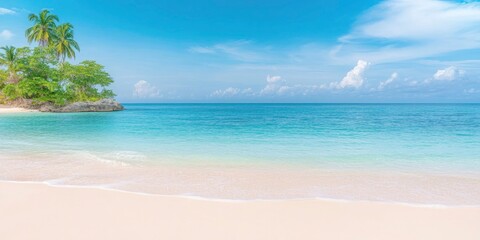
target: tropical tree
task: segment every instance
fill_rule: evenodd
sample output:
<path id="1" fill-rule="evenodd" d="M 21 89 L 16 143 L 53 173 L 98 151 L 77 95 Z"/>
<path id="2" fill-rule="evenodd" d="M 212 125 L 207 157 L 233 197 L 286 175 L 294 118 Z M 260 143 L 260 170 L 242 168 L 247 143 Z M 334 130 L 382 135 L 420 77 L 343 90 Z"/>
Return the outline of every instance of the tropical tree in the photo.
<path id="1" fill-rule="evenodd" d="M 84 61 L 77 65 L 73 65 L 66 63 L 61 65 L 61 70 L 63 78 L 67 79 L 66 89 L 67 95 L 71 97 L 70 101 L 96 101 L 105 98 L 111 98 L 116 95 L 110 90 L 105 88 L 114 82 L 113 81 L 110 75 L 104 71 L 104 67 L 94 61 Z"/>
<path id="2" fill-rule="evenodd" d="M 12 46 L 1 47 L 0 49 L 3 50 L 3 53 L 0 53 L 0 65 L 5 66 L 7 70 L 8 76 L 7 78 L 7 82 L 12 83 L 17 83 L 19 80 L 17 73 L 19 66 L 19 62 L 20 56 L 18 49 Z"/>
<path id="3" fill-rule="evenodd" d="M 74 39 L 74 27 L 68 23 L 57 25 L 58 17 L 47 10 L 43 10 L 39 15 L 31 14 L 28 19 L 36 24 L 27 30 L 26 35 L 29 42 L 38 42 L 39 47 L 31 48 L 27 47 L 17 48 L 10 46 L 0 48 L 0 102 L 26 101 L 33 105 L 52 104 L 60 106 L 70 103 L 81 101 L 95 101 L 105 98 L 111 98 L 116 95 L 107 87 L 114 81 L 102 66 L 94 61 L 84 61 L 77 65 L 66 62 L 66 58 L 75 58 L 76 52 L 80 50 L 78 43 Z"/>
<path id="4" fill-rule="evenodd" d="M 71 58 L 75 58 L 75 50 L 80 51 L 79 45 L 74 39 L 73 27 L 70 23 L 66 23 L 60 25 L 56 28 L 54 41 L 53 41 L 52 45 L 56 52 L 57 58 L 63 63 L 66 57 Z"/>
<path id="5" fill-rule="evenodd" d="M 39 13 L 39 15 L 31 14 L 28 17 L 29 20 L 35 24 L 26 30 L 26 36 L 29 43 L 34 42 L 38 42 L 40 47 L 45 47 L 52 43 L 52 41 L 55 36 L 56 24 L 59 20 L 58 16 L 51 14 L 48 10 L 44 10 Z"/>

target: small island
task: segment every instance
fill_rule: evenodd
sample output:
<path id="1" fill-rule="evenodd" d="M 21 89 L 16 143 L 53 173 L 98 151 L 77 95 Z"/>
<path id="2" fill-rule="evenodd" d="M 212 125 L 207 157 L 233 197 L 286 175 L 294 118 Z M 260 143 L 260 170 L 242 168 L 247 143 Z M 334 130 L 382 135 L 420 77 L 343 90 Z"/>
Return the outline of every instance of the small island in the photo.
<path id="1" fill-rule="evenodd" d="M 105 71 L 103 66 L 91 60 L 82 61 L 76 65 L 68 61 L 76 58 L 76 52 L 80 51 L 79 45 L 74 38 L 74 26 L 69 23 L 59 23 L 59 17 L 44 9 L 38 14 L 29 14 L 28 19 L 34 25 L 27 29 L 25 34 L 29 43 L 38 43 L 37 47 L 23 47 L 5 46 L 0 48 L 0 104 L 15 107 L 39 110 L 43 112 L 99 112 L 124 110 L 123 106 L 114 100 L 115 94 L 108 87 L 113 81 L 110 75 Z"/>

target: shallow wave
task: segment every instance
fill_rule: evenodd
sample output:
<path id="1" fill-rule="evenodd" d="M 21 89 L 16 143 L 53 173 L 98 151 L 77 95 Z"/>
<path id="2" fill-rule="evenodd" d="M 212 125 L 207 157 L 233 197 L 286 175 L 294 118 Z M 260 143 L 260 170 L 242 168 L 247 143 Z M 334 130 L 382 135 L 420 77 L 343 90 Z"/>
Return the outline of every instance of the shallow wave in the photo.
<path id="1" fill-rule="evenodd" d="M 157 161 L 148 161 L 147 157 L 139 152 L 131 151 L 111 151 L 99 152 L 71 150 L 36 153 L 1 153 L 0 158 L 0 180 L 43 182 L 54 185 L 97 187 L 140 193 L 181 196 L 195 198 L 241 200 L 320 199 L 329 199 L 351 201 L 393 202 L 419 205 L 474 206 L 480 205 L 480 176 L 472 176 L 445 174 L 417 173 L 406 173 L 395 171 L 384 172 L 372 169 L 365 171 L 342 169 L 314 169 L 307 167 L 299 167 L 271 165 L 265 166 L 248 165 L 238 166 L 234 165 L 224 166 L 210 163 L 205 165 L 171 164 L 162 164 Z"/>
<path id="2" fill-rule="evenodd" d="M 227 202 L 239 203 L 244 202 L 258 202 L 287 201 L 295 201 L 314 200 L 347 203 L 359 203 L 357 202 L 386 204 L 403 205 L 412 207 L 429 208 L 476 208 L 480 207 L 480 204 L 476 205 L 454 205 L 438 204 L 416 203 L 407 202 L 389 201 L 352 200 L 352 199 L 329 198 L 325 197 L 301 198 L 277 199 L 236 199 L 216 198 L 182 194 L 178 195 L 164 194 L 158 194 L 120 189 L 113 186 L 105 185 L 98 185 L 86 186 L 62 184 L 61 185 L 62 179 L 55 179 L 57 180 L 43 181 L 22 181 L 0 180 L 0 182 L 23 184 L 44 184 L 53 187 L 91 189 L 96 189 L 108 191 L 112 191 L 140 195 L 149 196 L 176 197 L 204 201 Z"/>
<path id="3" fill-rule="evenodd" d="M 111 156 L 116 160 L 121 161 L 144 161 L 148 158 L 145 155 L 135 151 L 117 151 L 112 153 L 108 155 Z"/>
<path id="4" fill-rule="evenodd" d="M 95 161 L 106 164 L 122 166 L 129 166 L 133 164 L 138 164 L 144 161 L 146 161 L 147 157 L 139 152 L 133 151 L 121 151 L 103 152 L 81 151 L 73 150 L 64 151 L 64 153 L 60 155 L 67 155 L 71 158 L 76 160 L 87 161 Z"/>

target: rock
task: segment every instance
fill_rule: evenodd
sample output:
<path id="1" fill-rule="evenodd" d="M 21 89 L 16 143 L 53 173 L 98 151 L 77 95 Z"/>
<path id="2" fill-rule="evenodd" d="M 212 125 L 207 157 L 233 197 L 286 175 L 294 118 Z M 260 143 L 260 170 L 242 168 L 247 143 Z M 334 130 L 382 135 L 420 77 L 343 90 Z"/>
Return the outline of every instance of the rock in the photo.
<path id="1" fill-rule="evenodd" d="M 11 107 L 25 108 L 28 109 L 34 109 L 38 108 L 33 102 L 32 100 L 28 99 L 17 99 L 15 100 L 10 102 L 9 101 L 7 105 Z"/>
<path id="2" fill-rule="evenodd" d="M 51 104 L 45 104 L 38 109 L 42 112 L 58 112 L 62 113 L 73 112 L 104 112 L 119 111 L 124 110 L 124 107 L 119 103 L 112 99 L 104 99 L 94 102 L 78 102 L 67 105 L 66 106 L 58 107 Z"/>

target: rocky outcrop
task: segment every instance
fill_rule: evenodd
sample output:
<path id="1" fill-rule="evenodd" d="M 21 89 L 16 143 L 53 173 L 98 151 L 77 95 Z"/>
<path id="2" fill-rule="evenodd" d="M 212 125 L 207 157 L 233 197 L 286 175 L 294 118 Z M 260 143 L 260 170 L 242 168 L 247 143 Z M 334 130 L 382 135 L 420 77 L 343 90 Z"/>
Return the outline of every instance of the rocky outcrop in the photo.
<path id="1" fill-rule="evenodd" d="M 47 104 L 40 106 L 39 111 L 44 112 L 56 112 L 60 113 L 75 112 L 104 112 L 119 111 L 124 110 L 124 107 L 119 103 L 112 99 L 104 99 L 94 102 L 78 102 L 70 104 L 60 107 L 49 104 Z"/>
<path id="2" fill-rule="evenodd" d="M 27 109 L 34 109 L 34 110 L 38 109 L 38 106 L 34 104 L 32 100 L 28 99 L 15 99 L 17 100 L 7 102 L 4 104 L 10 107 L 24 108 Z"/>

